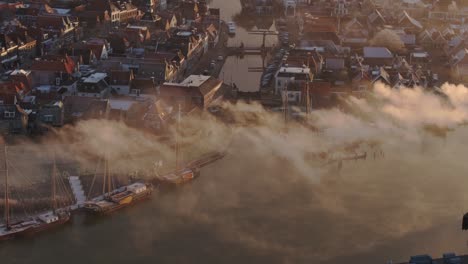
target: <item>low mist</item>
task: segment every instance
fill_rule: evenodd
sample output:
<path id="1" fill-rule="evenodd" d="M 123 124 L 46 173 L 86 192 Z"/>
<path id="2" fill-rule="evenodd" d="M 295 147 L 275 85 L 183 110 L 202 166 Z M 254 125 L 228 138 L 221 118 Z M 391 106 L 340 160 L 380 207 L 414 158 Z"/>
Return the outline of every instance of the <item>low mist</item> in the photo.
<path id="1" fill-rule="evenodd" d="M 436 93 L 417 88 L 395 90 L 378 83 L 367 99 L 342 98 L 346 112 L 336 109 L 314 111 L 304 122 L 289 121 L 286 130 L 282 114 L 269 112 L 257 104 L 240 103 L 222 105 L 231 122 L 223 122 L 208 113 L 183 118 L 181 133 L 183 158 L 187 161 L 212 150 L 227 150 L 225 158 L 203 169 L 201 177 L 188 188 L 162 196 L 151 203 L 158 211 L 157 217 L 148 212 L 148 218 L 130 220 L 134 227 L 144 226 L 145 230 L 132 240 L 142 252 L 147 252 L 156 238 L 166 238 L 171 231 L 180 230 L 185 223 L 192 229 L 208 230 L 218 241 L 247 251 L 252 257 L 267 258 L 273 262 L 290 263 L 306 262 L 310 263 L 327 262 L 332 263 L 341 257 L 352 256 L 385 249 L 401 243 L 404 238 L 438 228 L 449 223 L 451 230 L 458 230 L 461 217 L 468 208 L 467 148 L 468 130 L 464 125 L 468 119 L 468 92 L 466 87 L 446 84 Z M 129 174 L 137 171 L 148 178 L 156 170 L 172 170 L 175 156 L 172 143 L 113 121 L 89 120 L 57 131 L 39 143 L 25 142 L 11 148 L 11 160 L 26 168 L 49 162 L 54 151 L 60 161 L 71 160 L 79 162 L 86 171 L 94 171 L 100 158 L 108 157 L 113 171 L 120 174 Z M 442 253 L 440 244 L 434 241 L 426 244 L 409 243 L 405 250 L 415 253 Z M 463 239 L 457 236 L 443 241 L 450 241 L 449 251 L 464 248 Z M 380 258 L 406 259 L 407 255 L 390 256 L 382 250 Z M 366 159 L 353 160 L 352 158 L 364 154 Z M 33 155 L 35 159 L 23 159 L 27 155 Z M 161 160 L 163 168 L 154 167 Z"/>

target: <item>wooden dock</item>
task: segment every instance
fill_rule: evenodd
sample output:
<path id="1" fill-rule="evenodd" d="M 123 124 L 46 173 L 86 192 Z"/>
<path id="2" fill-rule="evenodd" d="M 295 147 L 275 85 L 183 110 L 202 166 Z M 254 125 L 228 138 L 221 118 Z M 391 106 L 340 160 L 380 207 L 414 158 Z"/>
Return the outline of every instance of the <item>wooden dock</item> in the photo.
<path id="1" fill-rule="evenodd" d="M 199 169 L 212 163 L 223 158 L 225 156 L 225 152 L 221 152 L 215 151 L 217 152 L 211 152 L 204 155 L 199 158 L 198 158 L 187 163 L 187 167 L 191 169 Z"/>

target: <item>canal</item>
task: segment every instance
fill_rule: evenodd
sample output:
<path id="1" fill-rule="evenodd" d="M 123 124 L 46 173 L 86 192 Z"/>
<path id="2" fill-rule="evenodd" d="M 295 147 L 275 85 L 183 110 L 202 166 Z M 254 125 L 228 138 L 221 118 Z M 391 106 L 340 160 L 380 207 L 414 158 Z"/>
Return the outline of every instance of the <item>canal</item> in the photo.
<path id="1" fill-rule="evenodd" d="M 245 47 L 253 48 L 254 47 L 261 47 L 264 36 L 251 34 L 249 32 L 254 31 L 258 29 L 276 31 L 275 24 L 273 18 L 257 17 L 243 13 L 240 0 L 212 0 L 209 7 L 221 9 L 221 19 L 227 22 L 232 21 L 236 22 L 236 35 L 229 38 L 228 43 L 228 47 L 238 47 L 243 43 Z M 255 92 L 259 90 L 263 62 L 268 63 L 268 57 L 264 59 L 259 55 L 247 55 L 242 57 L 232 56 L 227 59 L 219 77 L 229 84 L 235 83 L 239 90 L 245 92 Z M 267 36 L 265 43 L 268 48 L 277 44 L 277 36 Z"/>

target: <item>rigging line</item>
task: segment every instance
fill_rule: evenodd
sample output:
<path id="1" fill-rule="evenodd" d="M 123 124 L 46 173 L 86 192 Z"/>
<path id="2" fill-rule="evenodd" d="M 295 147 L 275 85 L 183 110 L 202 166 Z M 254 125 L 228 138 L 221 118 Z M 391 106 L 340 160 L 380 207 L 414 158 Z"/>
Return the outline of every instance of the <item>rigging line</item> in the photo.
<path id="1" fill-rule="evenodd" d="M 102 162 L 103 162 L 102 167 L 102 195 L 105 196 L 106 192 L 107 173 L 107 157 L 105 153 L 103 153 Z"/>
<path id="2" fill-rule="evenodd" d="M 101 159 L 98 159 L 98 163 L 95 169 L 95 170 L 92 182 L 87 196 L 87 200 L 89 200 L 93 189 L 93 187 L 97 177 L 98 171 L 101 165 Z"/>
<path id="3" fill-rule="evenodd" d="M 65 180 L 67 177 L 68 173 L 65 171 L 63 171 L 60 177 L 59 177 L 63 186 L 64 186 L 66 192 L 65 196 L 66 195 L 71 206 L 72 203 L 73 205 L 73 197 L 72 193 L 71 186 L 69 183 L 68 186 L 65 182 Z"/>
<path id="4" fill-rule="evenodd" d="M 115 177 L 111 174 L 111 170 L 109 166 L 108 172 L 109 170 L 109 175 L 110 179 L 109 177 L 110 182 L 109 189 L 110 189 L 109 192 L 113 191 L 114 189 L 115 191 L 115 179 L 114 179 Z"/>
<path id="5" fill-rule="evenodd" d="M 19 169 L 14 166 L 13 165 L 9 160 L 7 160 L 7 164 L 12 168 L 22 177 L 27 181 L 30 183 L 28 184 L 32 191 L 38 196 L 40 196 L 40 193 L 33 187 L 35 187 L 35 183 L 30 179 L 23 174 Z"/>
<path id="6" fill-rule="evenodd" d="M 17 168 L 12 166 L 10 162 L 8 162 L 13 169 L 16 170 L 17 173 L 24 177 L 26 182 L 23 186 L 26 187 L 28 187 L 32 189 L 33 190 L 35 190 L 35 188 L 34 188 L 36 183 L 33 182 L 33 181 L 26 177 L 21 173 L 20 172 Z M 36 190 L 36 194 L 40 194 L 37 192 Z"/>
<path id="7" fill-rule="evenodd" d="M 29 185 L 30 183 L 30 187 L 34 187 L 34 182 L 28 177 L 21 173 L 21 172 L 17 167 L 13 166 L 13 162 L 12 164 L 9 159 L 6 161 L 9 166 L 10 167 L 16 170 L 17 173 L 24 178 L 25 178 L 26 182 L 27 180 Z"/>
<path id="8" fill-rule="evenodd" d="M 65 174 L 61 173 L 63 174 L 58 173 L 59 177 L 59 187 L 61 187 L 65 195 L 68 200 L 68 202 L 72 202 L 71 189 L 69 185 L 66 185 L 63 175 Z"/>
<path id="9" fill-rule="evenodd" d="M 20 191 L 16 191 L 15 189 L 11 189 L 11 193 L 14 194 L 12 193 L 18 194 L 15 196 L 19 197 L 18 202 L 20 202 L 20 204 L 22 200 L 24 202 L 27 200 L 22 196 Z M 29 212 L 26 210 L 26 206 L 23 206 L 19 205 L 19 207 L 23 210 L 24 214 L 28 217 L 30 217 L 31 212 Z"/>
<path id="10" fill-rule="evenodd" d="M 69 193 L 64 182 L 61 174 L 57 172 L 58 177 L 56 177 L 56 180 L 58 184 L 57 188 L 61 198 L 63 198 L 58 201 L 58 203 L 64 206 L 67 205 L 65 204 L 71 200 L 69 200 L 70 198 Z"/>

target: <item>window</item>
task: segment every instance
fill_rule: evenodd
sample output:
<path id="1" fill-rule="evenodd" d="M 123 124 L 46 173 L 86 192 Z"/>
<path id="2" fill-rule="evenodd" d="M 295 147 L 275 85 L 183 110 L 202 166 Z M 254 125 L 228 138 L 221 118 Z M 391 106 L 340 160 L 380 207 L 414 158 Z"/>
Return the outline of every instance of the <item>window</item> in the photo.
<path id="1" fill-rule="evenodd" d="M 131 95 L 132 94 L 140 95 L 140 89 L 132 89 L 131 91 Z"/>
<path id="2" fill-rule="evenodd" d="M 282 81 L 278 80 L 277 85 L 280 86 L 281 86 L 281 82 Z"/>
<path id="3" fill-rule="evenodd" d="M 15 112 L 5 111 L 4 113 L 4 117 L 7 118 L 14 118 L 15 116 Z"/>
<path id="4" fill-rule="evenodd" d="M 46 122 L 52 122 L 53 120 L 53 115 L 44 115 L 43 117 L 43 121 Z"/>

